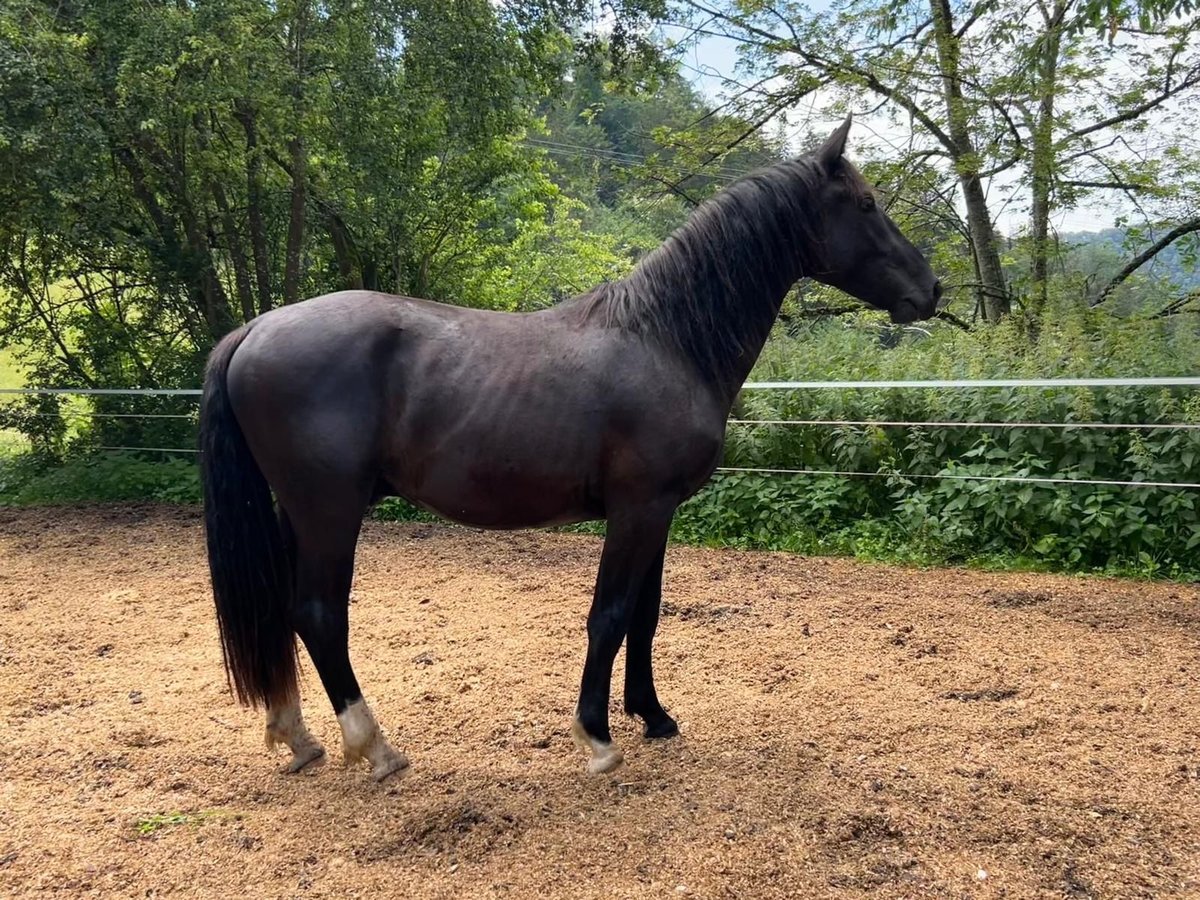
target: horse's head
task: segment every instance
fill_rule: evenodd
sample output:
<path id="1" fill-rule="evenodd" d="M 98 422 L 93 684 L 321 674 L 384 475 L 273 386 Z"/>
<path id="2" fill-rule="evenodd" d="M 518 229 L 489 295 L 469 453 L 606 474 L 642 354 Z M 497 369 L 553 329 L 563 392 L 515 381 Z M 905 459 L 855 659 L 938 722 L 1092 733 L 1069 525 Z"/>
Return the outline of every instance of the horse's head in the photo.
<path id="1" fill-rule="evenodd" d="M 876 308 L 887 311 L 894 322 L 905 323 L 934 316 L 942 291 L 940 283 L 925 259 L 878 204 L 869 186 L 858 171 L 843 155 L 852 119 L 848 118 L 833 132 L 813 157 L 821 174 L 817 195 L 823 232 L 808 274 L 816 280 L 837 288 Z"/>

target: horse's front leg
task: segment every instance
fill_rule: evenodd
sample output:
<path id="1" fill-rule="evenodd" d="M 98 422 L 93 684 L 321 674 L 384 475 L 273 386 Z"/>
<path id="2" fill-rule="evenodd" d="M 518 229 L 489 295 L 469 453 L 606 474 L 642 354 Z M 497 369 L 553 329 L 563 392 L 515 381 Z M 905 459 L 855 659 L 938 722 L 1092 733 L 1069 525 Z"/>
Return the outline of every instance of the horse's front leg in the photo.
<path id="1" fill-rule="evenodd" d="M 609 726 L 609 703 L 612 671 L 615 657 L 632 621 L 643 582 L 656 562 L 661 565 L 661 550 L 665 543 L 674 505 L 657 504 L 611 512 L 591 609 L 588 618 L 588 647 L 573 733 L 577 743 L 592 754 L 587 769 L 593 773 L 607 772 L 617 767 L 623 760 L 623 754 L 612 742 Z"/>
<path id="2" fill-rule="evenodd" d="M 624 701 L 626 714 L 640 717 L 644 723 L 644 733 L 647 738 L 665 738 L 677 735 L 679 730 L 675 721 L 663 708 L 656 694 L 652 663 L 652 645 L 659 621 L 662 584 L 662 574 L 666 545 L 664 540 L 653 563 L 644 578 L 638 595 L 626 638 L 626 659 Z"/>

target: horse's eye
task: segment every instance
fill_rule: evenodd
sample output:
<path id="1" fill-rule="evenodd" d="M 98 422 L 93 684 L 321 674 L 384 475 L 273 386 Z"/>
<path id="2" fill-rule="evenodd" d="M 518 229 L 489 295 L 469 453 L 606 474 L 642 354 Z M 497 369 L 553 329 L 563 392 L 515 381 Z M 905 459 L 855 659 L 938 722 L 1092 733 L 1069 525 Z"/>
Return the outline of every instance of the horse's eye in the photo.
<path id="1" fill-rule="evenodd" d="M 863 211 L 868 212 L 872 210 L 876 207 L 876 202 L 874 197 L 870 195 L 865 195 L 860 202 L 860 207 Z"/>

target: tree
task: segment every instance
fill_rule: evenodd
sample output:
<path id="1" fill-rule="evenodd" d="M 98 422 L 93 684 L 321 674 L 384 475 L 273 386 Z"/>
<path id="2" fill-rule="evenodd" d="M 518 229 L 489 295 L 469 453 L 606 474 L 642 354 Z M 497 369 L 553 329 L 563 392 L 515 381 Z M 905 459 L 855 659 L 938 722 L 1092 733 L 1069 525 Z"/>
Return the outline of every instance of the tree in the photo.
<path id="1" fill-rule="evenodd" d="M 208 346 L 233 326 L 275 306 L 326 290 L 355 286 L 456 298 L 464 292 L 471 258 L 487 251 L 478 234 L 505 239 L 491 224 L 536 208 L 549 221 L 558 194 L 519 139 L 535 100 L 555 89 L 571 48 L 561 23 L 572 4 L 521 4 L 519 10 L 474 0 L 447 5 L 429 0 L 337 0 L 319 5 L 309 0 L 209 0 L 203 3 L 13 0 L 0 13 L 0 333 L 28 348 L 40 382 L 64 385 L 176 384 L 192 380 Z"/>
<path id="2" fill-rule="evenodd" d="M 546 135 L 530 137 L 530 143 L 552 157 L 556 179 L 565 191 L 589 204 L 585 219 L 593 228 L 613 228 L 635 237 L 640 246 L 656 244 L 684 219 L 688 210 L 743 173 L 781 159 L 782 142 L 759 134 L 756 125 L 706 102 L 669 59 L 651 60 L 651 73 L 645 78 L 631 77 L 632 65 L 615 63 L 610 46 L 599 46 L 572 66 L 569 82 L 561 97 L 549 97 L 542 105 Z"/>
<path id="3" fill-rule="evenodd" d="M 1037 0 L 1028 6 L 944 0 L 892 0 L 888 2 L 845 2 L 817 16 L 797 4 L 681 0 L 676 4 L 634 4 L 666 21 L 684 16 L 696 39 L 716 34 L 738 40 L 743 46 L 743 66 L 752 83 L 736 86 L 745 107 L 778 115 L 805 98 L 827 106 L 831 115 L 872 95 L 890 112 L 894 127 L 912 129 L 903 160 L 909 166 L 929 160 L 942 165 L 955 179 L 974 268 L 974 304 L 985 319 L 996 320 L 1008 313 L 1013 286 L 1001 263 L 1001 242 L 995 226 L 996 188 L 1008 192 L 1003 204 L 1022 203 L 1028 211 L 1027 270 L 1018 276 L 1030 321 L 1037 321 L 1045 304 L 1053 244 L 1050 234 L 1051 211 L 1070 208 L 1102 192 L 1121 191 L 1167 231 L 1180 223 L 1151 209 L 1150 201 L 1180 194 L 1180 188 L 1159 184 L 1170 145 L 1136 153 L 1128 136 L 1150 129 L 1153 116 L 1186 108 L 1200 86 L 1200 41 L 1195 40 L 1199 20 L 1185 16 L 1187 4 L 1146 5 L 1135 23 L 1128 8 L 1101 33 L 1091 26 L 1095 10 L 1081 0 Z M 1140 27 L 1147 15 L 1160 23 L 1149 33 Z M 1177 165 L 1179 185 L 1194 178 Z"/>
<path id="4" fill-rule="evenodd" d="M 936 155 L 949 160 L 961 188 L 975 271 L 974 290 L 978 310 L 989 320 L 999 319 L 1008 312 L 1010 299 L 1000 262 L 997 238 L 987 205 L 983 159 L 972 134 L 977 102 L 964 88 L 969 76 L 962 57 L 961 29 L 947 0 L 931 0 L 923 16 L 913 4 L 868 7 L 850 6 L 839 12 L 814 16 L 795 2 L 767 5 L 711 0 L 682 0 L 679 6 L 688 12 L 693 36 L 717 35 L 738 40 L 744 48 L 743 59 L 755 80 L 739 92 L 751 120 L 765 122 L 798 103 L 823 91 L 869 92 L 911 118 L 937 146 L 920 150 L 915 161 Z M 935 84 L 941 110 L 930 105 L 931 84 Z M 673 14 L 660 4 L 654 11 L 666 19 Z"/>

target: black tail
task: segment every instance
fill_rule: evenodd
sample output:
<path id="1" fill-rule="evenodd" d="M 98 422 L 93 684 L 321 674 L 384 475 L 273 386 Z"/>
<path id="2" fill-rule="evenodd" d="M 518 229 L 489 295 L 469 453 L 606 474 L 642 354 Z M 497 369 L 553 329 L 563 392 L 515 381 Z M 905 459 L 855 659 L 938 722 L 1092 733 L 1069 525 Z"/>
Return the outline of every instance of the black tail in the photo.
<path id="1" fill-rule="evenodd" d="M 296 696 L 296 646 L 289 611 L 292 588 L 291 565 L 269 487 L 248 446 L 228 399 L 227 372 L 231 359 L 249 331 L 245 327 L 225 337 L 212 352 L 207 365 L 200 415 L 199 443 L 208 557 L 227 676 L 241 704 L 278 706 Z"/>

